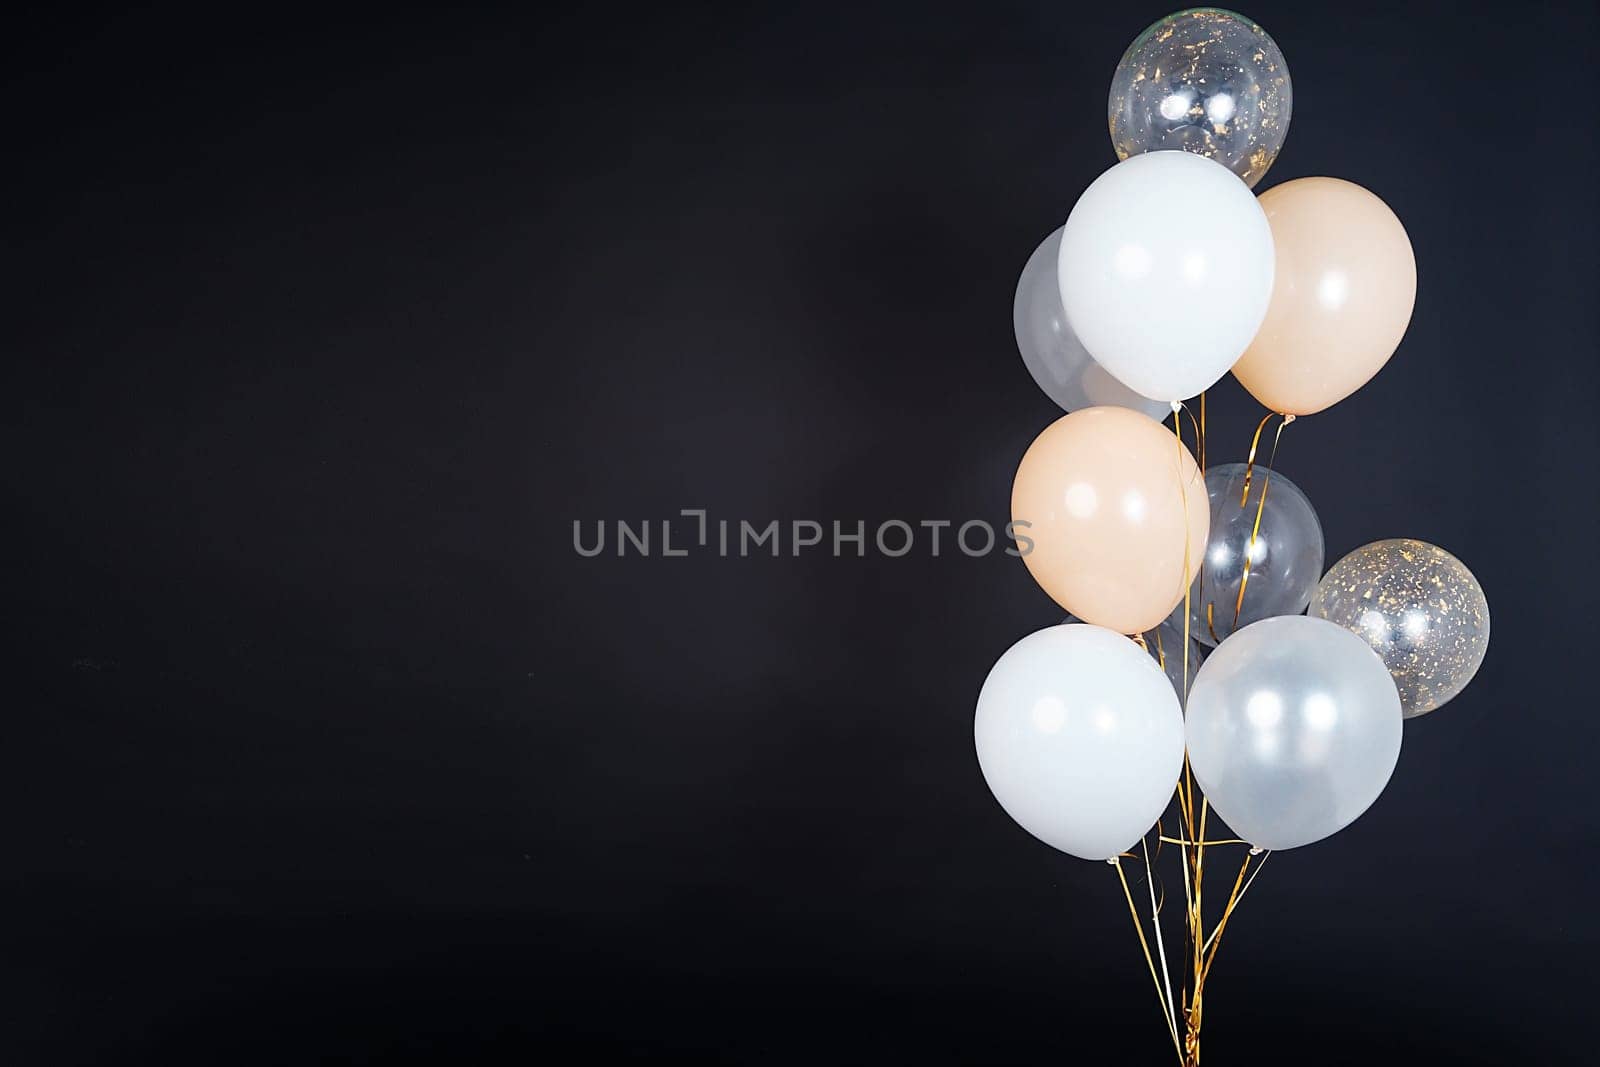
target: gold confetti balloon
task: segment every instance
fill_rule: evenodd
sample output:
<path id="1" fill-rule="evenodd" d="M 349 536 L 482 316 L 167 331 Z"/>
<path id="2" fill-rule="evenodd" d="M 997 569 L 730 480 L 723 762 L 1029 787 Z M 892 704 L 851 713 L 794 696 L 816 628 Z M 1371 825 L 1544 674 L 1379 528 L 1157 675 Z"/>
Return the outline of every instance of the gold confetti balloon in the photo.
<path id="1" fill-rule="evenodd" d="M 1212 158 L 1226 166 L 1253 188 L 1267 172 L 1283 145 L 1291 116 L 1292 90 L 1287 65 L 1274 40 L 1248 17 L 1218 8 L 1195 8 L 1172 14 L 1156 22 L 1135 40 L 1121 59 L 1112 80 L 1108 110 L 1111 139 L 1120 159 L 1154 151 L 1180 150 Z"/>
<path id="2" fill-rule="evenodd" d="M 1490 630 L 1490 615 L 1485 595 L 1475 577 L 1458 559 L 1436 546 L 1418 540 L 1392 539 L 1365 545 L 1341 559 L 1322 579 L 1311 598 L 1308 614 L 1334 622 L 1364 638 L 1383 660 L 1396 683 L 1405 716 L 1411 718 L 1433 711 L 1460 693 L 1476 673 L 1485 656 Z"/>

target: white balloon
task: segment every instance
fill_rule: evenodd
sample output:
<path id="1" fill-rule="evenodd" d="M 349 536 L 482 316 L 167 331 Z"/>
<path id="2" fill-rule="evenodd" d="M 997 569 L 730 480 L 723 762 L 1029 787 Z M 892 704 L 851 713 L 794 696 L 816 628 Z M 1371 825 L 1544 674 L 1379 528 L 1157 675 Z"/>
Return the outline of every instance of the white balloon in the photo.
<path id="1" fill-rule="evenodd" d="M 1164 401 L 1184 400 L 1208 388 L 1230 369 L 1253 339 L 1266 314 L 1274 280 L 1274 246 L 1269 224 L 1253 193 L 1229 169 L 1211 159 L 1175 150 L 1136 155 L 1106 170 L 1080 197 L 1063 229 L 1057 276 L 1070 327 L 1096 361 L 1137 393 Z"/>
<path id="2" fill-rule="evenodd" d="M 1171 412 L 1169 404 L 1136 394 L 1094 361 L 1067 323 L 1057 279 L 1057 268 L 1062 230 L 1058 228 L 1039 245 L 1027 262 L 1020 276 L 1014 300 L 1014 330 L 1020 354 L 1035 383 L 1060 407 L 1070 412 L 1086 407 L 1112 405 L 1137 410 L 1159 420 Z"/>
<path id="3" fill-rule="evenodd" d="M 1333 834 L 1359 817 L 1381 794 L 1398 760 L 1403 732 L 1400 698 L 1384 662 L 1361 637 L 1327 620 L 1302 616 L 1277 616 L 1253 623 L 1226 638 L 1203 664 L 1193 684 L 1187 706 L 1187 740 L 1190 766 L 1211 807 L 1237 835 L 1260 848 L 1285 849 L 1311 843 Z"/>
<path id="4" fill-rule="evenodd" d="M 1023 638 L 1002 655 L 988 675 L 978 700 L 974 732 L 978 759 L 984 778 L 1005 811 L 1027 831 L 1054 847 L 1080 858 L 1104 861 L 1126 851 L 1155 823 L 1173 794 L 1183 764 L 1183 719 L 1176 693 L 1161 668 L 1127 637 L 1095 625 L 1075 624 L 1050 627 Z"/>

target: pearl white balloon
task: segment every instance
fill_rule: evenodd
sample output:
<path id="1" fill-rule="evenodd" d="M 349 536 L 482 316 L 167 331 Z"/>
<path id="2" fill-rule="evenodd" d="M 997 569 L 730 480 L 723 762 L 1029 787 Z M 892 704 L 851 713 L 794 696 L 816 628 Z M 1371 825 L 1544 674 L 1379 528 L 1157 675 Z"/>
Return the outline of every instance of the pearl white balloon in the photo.
<path id="1" fill-rule="evenodd" d="M 1060 407 L 1069 412 L 1086 407 L 1112 405 L 1138 410 L 1160 421 L 1170 413 L 1170 404 L 1136 394 L 1095 362 L 1067 324 L 1056 274 L 1062 230 L 1058 228 L 1039 245 L 1027 262 L 1020 276 L 1014 300 L 1014 330 L 1020 354 L 1035 383 Z"/>
<path id="2" fill-rule="evenodd" d="M 1012 818 L 1041 841 L 1080 858 L 1104 861 L 1126 851 L 1155 823 L 1173 794 L 1183 763 L 1183 719 L 1176 693 L 1161 668 L 1127 637 L 1097 626 L 1076 624 L 1050 627 L 1027 636 L 1002 655 L 988 675 L 978 700 L 974 731 L 979 767 L 996 798 Z"/>
<path id="3" fill-rule="evenodd" d="M 1189 693 L 1186 727 L 1190 767 L 1212 808 L 1236 834 L 1259 848 L 1288 849 L 1323 839 L 1351 823 L 1374 802 L 1387 783 L 1398 760 L 1403 735 L 1400 697 L 1383 661 L 1362 638 L 1325 619 L 1281 615 L 1257 622 L 1226 638 L 1205 661 Z"/>
<path id="4" fill-rule="evenodd" d="M 1057 276 L 1068 323 L 1096 362 L 1137 393 L 1164 401 L 1184 400 L 1212 386 L 1244 353 L 1264 320 L 1274 285 L 1274 244 L 1269 224 L 1254 195 L 1229 169 L 1210 159 L 1177 150 L 1136 155 L 1106 170 L 1080 197 L 1063 229 Z"/>

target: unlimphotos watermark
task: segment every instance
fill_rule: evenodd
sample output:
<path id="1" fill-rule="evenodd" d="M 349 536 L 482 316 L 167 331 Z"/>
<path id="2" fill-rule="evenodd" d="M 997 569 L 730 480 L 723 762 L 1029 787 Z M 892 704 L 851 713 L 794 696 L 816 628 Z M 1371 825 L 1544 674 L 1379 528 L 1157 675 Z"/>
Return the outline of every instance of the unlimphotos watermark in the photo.
<path id="1" fill-rule="evenodd" d="M 870 547 L 879 555 L 893 559 L 924 551 L 935 558 L 948 551 L 975 558 L 992 554 L 999 546 L 1007 556 L 1027 556 L 1035 542 L 1023 532 L 1032 524 L 1023 520 L 1009 521 L 1000 530 L 984 519 L 881 520 L 869 529 L 868 520 L 771 519 L 763 523 L 742 519 L 710 519 L 705 508 L 681 508 L 678 519 L 644 520 L 573 520 L 573 547 L 577 554 L 590 559 L 601 555 L 683 557 L 693 554 L 713 554 L 725 558 L 761 555 L 798 557 L 804 552 L 829 552 L 833 557 L 866 556 Z"/>

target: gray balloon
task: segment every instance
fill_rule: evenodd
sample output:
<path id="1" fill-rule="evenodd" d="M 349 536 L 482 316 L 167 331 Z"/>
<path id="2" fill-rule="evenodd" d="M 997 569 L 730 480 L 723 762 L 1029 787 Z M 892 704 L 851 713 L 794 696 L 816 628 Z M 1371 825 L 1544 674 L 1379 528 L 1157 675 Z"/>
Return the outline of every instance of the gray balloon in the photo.
<path id="1" fill-rule="evenodd" d="M 1303 613 L 1321 575 L 1326 550 L 1319 517 L 1302 491 L 1288 478 L 1257 463 L 1244 497 L 1246 464 L 1223 464 L 1207 469 L 1205 480 L 1211 507 L 1210 535 L 1190 598 L 1191 633 L 1204 644 L 1213 646 L 1233 632 L 1261 619 Z M 1170 618 L 1181 629 L 1183 606 L 1180 602 Z M 1263 493 L 1265 498 L 1259 531 L 1254 528 Z M 1247 581 L 1243 573 L 1247 553 L 1251 562 Z M 1246 590 L 1241 604 L 1238 596 L 1241 582 Z"/>
<path id="2" fill-rule="evenodd" d="M 1059 406 L 1068 412 L 1094 406 L 1117 406 L 1137 410 L 1159 420 L 1172 413 L 1170 404 L 1145 397 L 1131 390 L 1094 361 L 1067 323 L 1058 284 L 1057 265 L 1062 232 L 1058 227 L 1031 255 L 1020 276 L 1014 300 L 1014 332 L 1024 363 L 1039 387 Z"/>
<path id="3" fill-rule="evenodd" d="M 1410 539 L 1392 539 L 1365 545 L 1340 560 L 1317 585 L 1310 606 L 1310 614 L 1336 623 L 1362 637 L 1381 657 L 1397 685 L 1406 718 L 1428 714 L 1457 695 L 1475 675 L 1486 653 L 1490 629 L 1489 607 L 1481 587 L 1470 571 L 1455 557 L 1434 545 Z"/>
<path id="4" fill-rule="evenodd" d="M 1403 723 L 1398 692 L 1383 663 L 1363 639 L 1324 619 L 1285 615 L 1255 623 L 1225 640 L 1208 658 L 1193 685 L 1186 711 L 1186 738 L 1192 771 L 1211 806 L 1236 834 L 1260 849 L 1287 849 L 1311 843 L 1337 832 L 1364 812 L 1384 789 L 1399 758 Z"/>
<path id="5" fill-rule="evenodd" d="M 1163 669 L 1181 701 L 1185 698 L 1185 663 L 1183 653 L 1183 637 L 1181 626 L 1174 626 L 1169 619 L 1156 628 L 1143 634 L 1148 653 Z M 1208 650 L 1191 635 L 1187 671 L 1187 687 L 1192 687 Z M 1084 621 L 1068 613 L 1063 620 L 1063 624 L 1075 624 Z"/>

